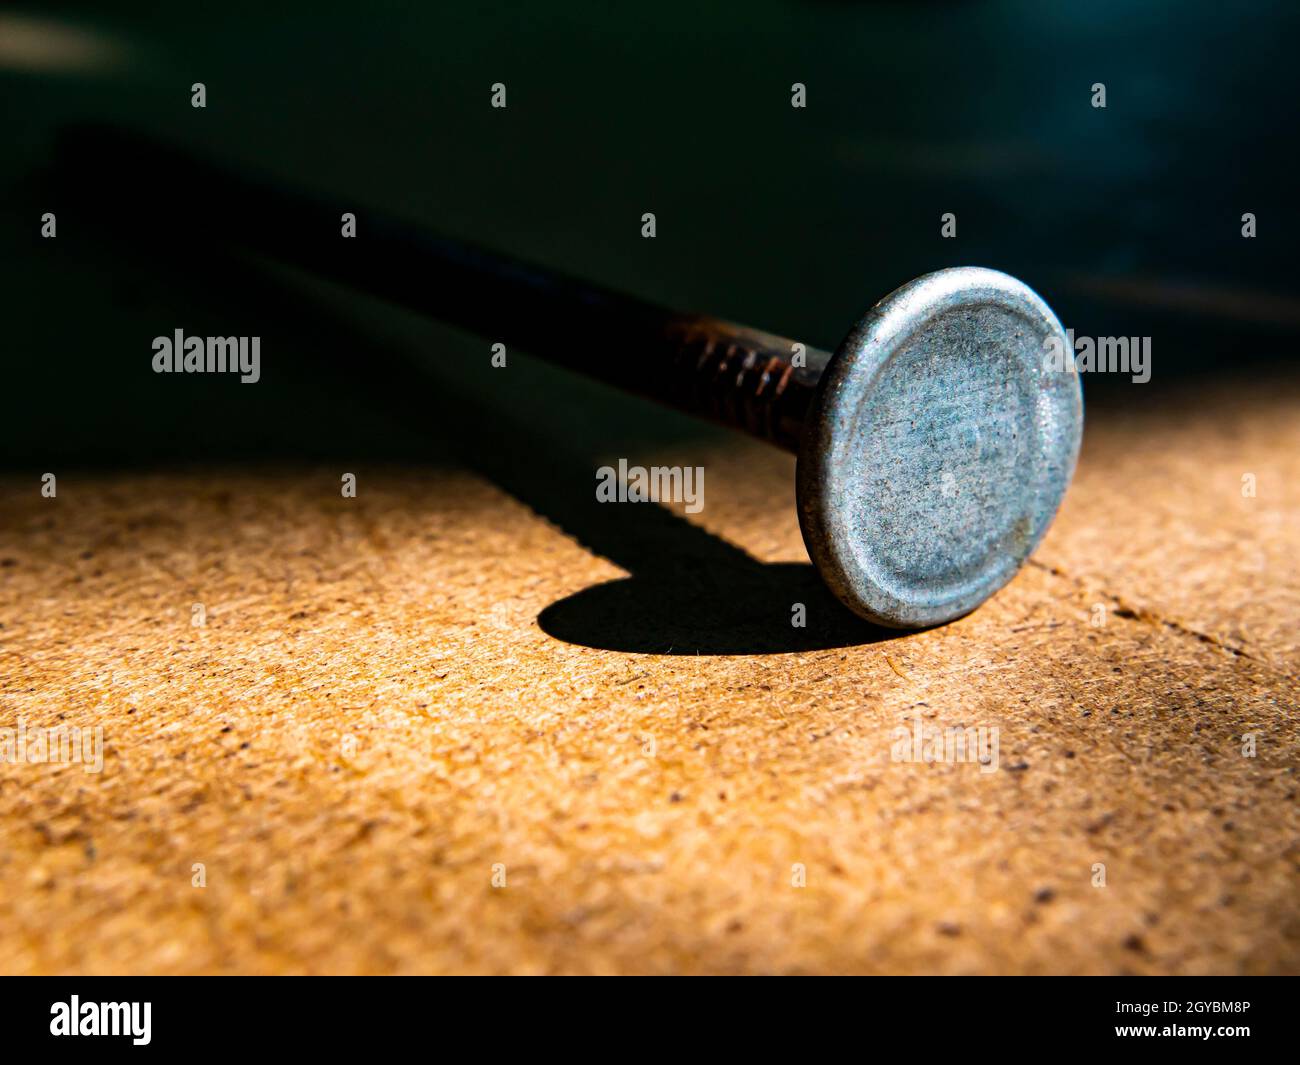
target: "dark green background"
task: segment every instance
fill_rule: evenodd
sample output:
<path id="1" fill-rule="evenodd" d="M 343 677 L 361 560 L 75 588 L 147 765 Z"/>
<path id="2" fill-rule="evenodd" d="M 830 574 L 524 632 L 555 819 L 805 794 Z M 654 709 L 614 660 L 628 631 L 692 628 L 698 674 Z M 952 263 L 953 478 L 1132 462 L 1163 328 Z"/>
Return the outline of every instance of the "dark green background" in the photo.
<path id="1" fill-rule="evenodd" d="M 1090 404 L 1160 403 L 1171 387 L 1213 388 L 1224 373 L 1289 372 L 1300 318 L 1294 275 L 1297 5 L 1286 3 L 944 3 L 649 4 L 637 15 L 609 5 L 224 4 L 219 6 L 59 5 L 3 16 L 2 281 L 6 370 L 0 456 L 24 472 L 107 464 L 434 457 L 490 444 L 520 477 L 547 445 L 559 453 L 653 447 L 714 430 L 512 355 L 508 372 L 490 370 L 487 342 L 253 262 L 232 267 L 202 245 L 163 254 L 134 239 L 129 216 L 109 236 L 63 211 L 57 240 L 38 239 L 40 212 L 62 210 L 46 171 L 54 131 L 75 119 L 114 119 L 330 195 L 367 205 L 678 308 L 707 311 L 831 348 L 874 299 L 917 274 L 962 262 L 1005 268 L 1035 286 L 1079 334 L 1153 336 L 1153 380 L 1147 385 L 1095 378 L 1085 382 Z M 262 383 L 150 372 L 151 338 L 179 327 L 189 332 L 263 336 Z M 419 359 L 430 379 L 428 423 L 390 414 L 391 356 Z M 96 41 L 108 62 L 71 68 L 30 56 L 35 19 L 54 37 L 72 27 Z M 957 213 L 958 240 L 940 239 L 940 214 Z M 489 108 L 490 84 L 508 85 L 508 109 Z M 1242 212 L 1259 216 L 1259 238 L 1240 238 Z M 642 212 L 657 213 L 658 239 L 640 238 Z M 192 82 L 207 84 L 208 108 L 190 107 Z M 808 85 L 808 108 L 790 108 L 794 81 Z M 1089 105 L 1095 81 L 1107 84 L 1108 108 Z M 439 409 L 458 412 L 440 430 Z"/>

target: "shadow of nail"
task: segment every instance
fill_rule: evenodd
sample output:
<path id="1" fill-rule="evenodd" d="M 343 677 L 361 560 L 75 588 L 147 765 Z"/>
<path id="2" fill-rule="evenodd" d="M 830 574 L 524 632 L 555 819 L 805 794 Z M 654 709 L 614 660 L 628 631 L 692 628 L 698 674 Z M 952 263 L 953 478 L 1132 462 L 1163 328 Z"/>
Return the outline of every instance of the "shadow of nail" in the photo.
<path id="1" fill-rule="evenodd" d="M 215 250 L 184 280 L 199 292 L 219 293 L 222 308 L 237 305 L 244 321 L 280 341 L 281 373 L 315 383 L 311 409 L 328 446 L 330 425 L 347 425 L 367 408 L 416 431 L 434 447 L 385 453 L 382 439 L 370 458 L 428 463 L 448 456 L 496 484 L 590 550 L 627 571 L 630 576 L 588 588 L 546 607 L 537 618 L 541 629 L 557 639 L 589 647 L 636 653 L 733 655 L 796 652 L 870 643 L 907 634 L 875 627 L 856 617 L 830 594 L 809 563 L 763 564 L 732 544 L 655 503 L 600 503 L 595 495 L 597 456 L 610 452 L 609 428 L 636 419 L 651 427 L 662 445 L 670 415 L 646 417 L 645 403 L 609 390 L 598 397 L 607 408 L 598 419 L 588 417 L 582 397 L 563 372 L 523 361 L 506 373 L 459 357 L 456 340 L 385 336 L 372 322 L 375 303 L 293 272 Z M 457 357 L 439 348 L 434 359 L 420 349 L 445 344 Z M 296 394 L 292 379 L 282 383 L 286 396 Z M 206 451 L 174 457 L 203 460 Z M 275 454 L 265 458 L 301 458 L 301 454 Z"/>
<path id="2" fill-rule="evenodd" d="M 638 574 L 590 587 L 546 607 L 537 620 L 546 633 L 570 643 L 624 652 L 685 655 L 750 655 L 810 651 L 866 644 L 907 634 L 874 626 L 854 616 L 829 594 L 813 567 L 806 563 L 754 564 L 750 566 L 713 569 L 688 567 L 666 568 L 651 575 Z M 796 604 L 802 604 L 802 626 L 796 626 Z"/>

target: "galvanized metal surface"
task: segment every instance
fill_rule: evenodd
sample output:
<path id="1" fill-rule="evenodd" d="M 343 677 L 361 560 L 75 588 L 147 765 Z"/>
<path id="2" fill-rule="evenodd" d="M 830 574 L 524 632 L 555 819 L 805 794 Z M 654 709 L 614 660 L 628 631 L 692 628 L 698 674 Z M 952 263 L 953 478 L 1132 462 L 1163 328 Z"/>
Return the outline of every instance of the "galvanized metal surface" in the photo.
<path id="1" fill-rule="evenodd" d="M 1066 343 L 1064 329 L 1046 304 L 1026 285 L 998 271 L 964 266 L 923 276 L 883 298 L 854 328 L 832 358 L 808 415 L 797 471 L 799 517 L 809 554 L 829 586 L 854 612 L 888 627 L 913 628 L 945 622 L 971 611 L 1007 582 L 1039 543 L 1058 507 L 1075 469 L 1082 431 L 1082 395 L 1077 373 L 1050 368 L 1048 338 Z"/>

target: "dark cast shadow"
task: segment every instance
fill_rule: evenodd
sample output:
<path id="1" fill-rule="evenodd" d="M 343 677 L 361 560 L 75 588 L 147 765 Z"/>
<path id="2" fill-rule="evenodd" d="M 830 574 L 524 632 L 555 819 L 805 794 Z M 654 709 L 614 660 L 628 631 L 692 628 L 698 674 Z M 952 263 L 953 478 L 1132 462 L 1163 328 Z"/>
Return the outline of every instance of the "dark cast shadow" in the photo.
<path id="1" fill-rule="evenodd" d="M 217 248 L 186 255 L 184 275 L 159 275 L 157 264 L 175 261 L 166 238 L 153 233 L 147 246 L 128 247 L 109 229 L 101 252 L 112 257 L 112 277 L 132 278 L 149 297 L 148 321 L 186 322 L 192 334 L 210 330 L 264 336 L 264 347 L 277 353 L 255 395 L 241 387 L 213 389 L 214 404 L 194 416 L 203 424 L 239 427 L 213 443 L 202 433 L 168 438 L 165 463 L 229 465 L 231 461 L 320 461 L 334 456 L 435 465 L 451 459 L 495 483 L 592 552 L 627 570 L 628 576 L 584 589 L 545 608 L 537 619 L 542 631 L 570 644 L 631 653 L 733 655 L 801 652 L 864 644 L 904 635 L 863 622 L 832 597 L 809 563 L 762 564 L 739 548 L 655 503 L 601 503 L 595 498 L 596 472 L 623 424 L 639 423 L 645 430 L 636 447 L 681 446 L 683 433 L 700 433 L 693 423 L 611 390 L 592 385 L 512 352 L 509 375 L 492 370 L 449 331 L 425 326 L 374 301 L 292 270 Z M 160 449 L 148 434 L 152 414 L 163 407 L 162 384 L 144 371 L 116 407 L 143 433 L 126 463 L 157 466 Z M 97 336 L 68 349 L 93 351 L 104 333 L 117 365 L 136 365 L 128 355 L 143 334 L 126 316 L 120 321 L 93 316 Z M 90 413 L 109 382 L 71 372 L 69 382 L 88 381 L 82 409 Z M 86 263 L 87 276 L 108 276 L 93 260 Z M 252 455 L 238 446 L 240 440 L 252 442 Z M 278 424 L 297 419 L 298 432 Z"/>
<path id="2" fill-rule="evenodd" d="M 544 632 L 566 643 L 621 652 L 682 655 L 746 655 L 803 652 L 867 644 L 907 635 L 867 623 L 853 614 L 829 592 L 810 563 L 763 564 L 738 547 L 656 503 L 600 503 L 595 495 L 597 456 L 608 453 L 607 422 L 587 420 L 566 404 L 541 396 L 504 401 L 497 378 L 466 377 L 455 368 L 456 359 L 414 359 L 407 343 L 393 344 L 353 325 L 337 304 L 245 270 L 247 299 L 267 299 L 277 315 L 293 315 L 299 334 L 310 338 L 317 373 L 324 363 L 355 367 L 358 352 L 364 352 L 369 377 L 385 382 L 380 392 L 351 395 L 433 438 L 461 464 L 488 479 L 588 549 L 627 571 L 629 576 L 586 588 L 545 608 L 536 620 Z M 606 402 L 635 407 L 643 402 L 609 391 Z"/>
<path id="3" fill-rule="evenodd" d="M 458 376 L 446 360 L 413 362 L 405 348 L 359 331 L 329 307 L 284 289 L 275 295 L 279 313 L 300 312 L 318 332 L 314 345 L 319 358 L 351 360 L 364 350 L 368 368 L 385 383 L 382 395 L 363 398 L 433 437 L 463 465 L 491 481 L 591 551 L 629 572 L 629 576 L 584 589 L 543 609 L 537 623 L 549 635 L 572 644 L 629 653 L 735 655 L 800 652 L 871 643 L 905 634 L 865 623 L 834 598 L 809 563 L 763 564 L 736 546 L 655 503 L 599 503 L 595 491 L 598 456 L 609 449 L 600 424 L 583 418 L 569 406 L 540 395 L 507 406 L 493 381 L 484 396 L 475 378 Z M 611 392 L 604 400 L 617 406 L 643 402 Z"/>
<path id="4" fill-rule="evenodd" d="M 548 634 L 571 643 L 617 651 L 677 655 L 738 655 L 798 652 L 867 644 L 905 635 L 859 620 L 830 595 L 810 563 L 753 563 L 748 567 L 709 568 L 678 565 L 595 585 L 555 603 L 540 613 L 537 624 Z M 803 604 L 804 627 L 794 626 L 795 604 Z"/>

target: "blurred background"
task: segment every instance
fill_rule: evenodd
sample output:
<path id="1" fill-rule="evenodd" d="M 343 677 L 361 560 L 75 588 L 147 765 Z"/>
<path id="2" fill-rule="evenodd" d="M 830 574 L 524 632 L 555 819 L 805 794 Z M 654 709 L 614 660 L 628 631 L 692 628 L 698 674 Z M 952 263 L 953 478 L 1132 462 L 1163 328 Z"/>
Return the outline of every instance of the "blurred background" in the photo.
<path id="1" fill-rule="evenodd" d="M 465 411 L 522 466 L 511 425 L 561 448 L 656 446 L 721 432 L 512 354 L 509 375 L 491 371 L 488 343 L 281 268 L 223 260 L 201 244 L 162 250 L 134 238 L 129 210 L 106 230 L 56 191 L 49 169 L 55 132 L 79 119 L 111 120 L 323 194 L 375 209 L 676 308 L 709 312 L 832 349 L 870 303 L 913 276 L 956 263 L 999 267 L 1031 283 L 1079 335 L 1152 336 L 1152 381 L 1096 376 L 1084 380 L 1090 410 L 1139 408 L 1195 388 L 1208 404 L 1234 374 L 1271 375 L 1293 382 L 1300 317 L 1293 263 L 1299 6 L 1292 3 L 1026 2 L 791 3 L 610 5 L 310 4 L 135 5 L 50 4 L 0 13 L 0 92 L 5 100 L 0 168 L 0 271 L 7 369 L 0 460 L 12 470 L 345 458 L 436 461 L 448 452 L 431 400 Z M 262 336 L 262 379 L 153 374 L 151 339 L 179 328 L 191 334 Z M 429 424 L 391 414 L 398 365 L 411 361 L 429 381 Z M 58 237 L 40 238 L 43 212 L 57 213 Z M 489 107 L 494 82 L 507 85 L 508 108 Z M 656 213 L 657 239 L 641 238 L 641 215 Z M 807 108 L 791 108 L 792 83 L 806 84 Z M 191 107 L 192 83 L 206 85 L 207 108 Z M 956 214 L 957 238 L 941 237 L 943 213 Z M 1259 235 L 1243 240 L 1241 216 L 1255 214 Z M 1091 106 L 1096 82 L 1105 84 L 1106 108 Z"/>

